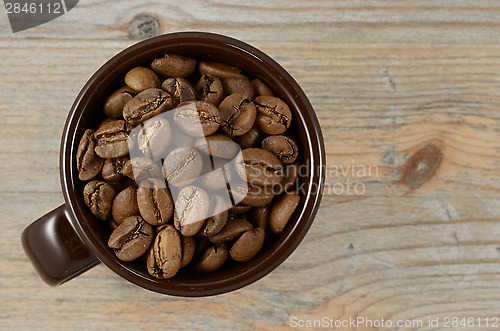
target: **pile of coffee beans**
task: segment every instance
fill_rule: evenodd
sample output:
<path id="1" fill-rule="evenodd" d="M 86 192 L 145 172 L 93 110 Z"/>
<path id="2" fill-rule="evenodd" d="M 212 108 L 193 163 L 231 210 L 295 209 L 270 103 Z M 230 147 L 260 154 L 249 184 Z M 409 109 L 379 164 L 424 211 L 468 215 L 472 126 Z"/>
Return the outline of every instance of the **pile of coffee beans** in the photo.
<path id="1" fill-rule="evenodd" d="M 79 179 L 86 182 L 83 193 L 85 203 L 97 218 L 110 224 L 112 231 L 107 244 L 122 261 L 143 260 L 152 276 L 161 279 L 173 277 L 180 268 L 190 265 L 195 272 L 210 272 L 219 268 L 230 259 L 239 262 L 249 261 L 257 255 L 265 243 L 273 240 L 285 227 L 300 202 L 300 196 L 295 190 L 299 174 L 299 150 L 296 142 L 288 133 L 293 115 L 286 103 L 274 95 L 270 88 L 257 78 L 251 79 L 238 68 L 223 63 L 203 62 L 177 55 L 169 54 L 152 61 L 149 67 L 134 67 L 124 77 L 124 86 L 109 94 L 103 106 L 104 120 L 95 128 L 88 128 L 81 138 L 76 157 Z"/>

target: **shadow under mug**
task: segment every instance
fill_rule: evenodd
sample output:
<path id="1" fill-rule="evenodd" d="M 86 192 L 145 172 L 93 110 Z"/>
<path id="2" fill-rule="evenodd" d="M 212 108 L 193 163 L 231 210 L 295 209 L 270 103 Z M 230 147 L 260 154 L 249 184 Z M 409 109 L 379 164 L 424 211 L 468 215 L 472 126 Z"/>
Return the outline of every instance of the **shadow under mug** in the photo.
<path id="1" fill-rule="evenodd" d="M 289 73 L 270 57 L 252 46 L 230 37 L 205 32 L 182 32 L 168 34 L 142 41 L 120 52 L 103 65 L 87 82 L 77 97 L 69 113 L 62 135 L 60 155 L 60 176 L 65 204 L 50 212 L 28 226 L 22 233 L 22 244 L 27 255 L 43 280 L 53 286 L 62 284 L 101 262 L 128 281 L 147 289 L 161 293 L 180 296 L 205 296 L 225 293 L 245 286 L 263 277 L 283 262 L 297 247 L 307 232 L 312 223 L 320 203 L 325 176 L 325 152 L 323 138 L 318 120 L 306 95 Z M 103 119 L 102 106 L 107 96 L 116 89 L 124 85 L 123 78 L 130 69 L 137 66 L 148 66 L 153 58 L 163 57 L 165 53 L 178 54 L 202 60 L 226 63 L 240 68 L 252 77 L 258 77 L 289 105 L 293 115 L 292 125 L 288 131 L 297 141 L 301 153 L 299 161 L 306 169 L 300 176 L 299 183 L 301 202 L 284 231 L 252 260 L 244 263 L 231 263 L 212 273 L 200 274 L 182 268 L 174 278 L 161 280 L 153 277 L 146 270 L 145 263 L 120 261 L 106 244 L 111 230 L 107 223 L 98 220 L 85 205 L 82 192 L 85 184 L 78 179 L 75 157 L 80 139 L 87 128 L 95 128 L 98 122 Z"/>

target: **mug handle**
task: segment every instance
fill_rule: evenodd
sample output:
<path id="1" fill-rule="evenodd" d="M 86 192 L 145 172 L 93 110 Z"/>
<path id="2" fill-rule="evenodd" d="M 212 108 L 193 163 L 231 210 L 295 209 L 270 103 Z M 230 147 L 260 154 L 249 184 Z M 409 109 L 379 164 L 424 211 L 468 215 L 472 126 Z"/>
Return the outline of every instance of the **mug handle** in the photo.
<path id="1" fill-rule="evenodd" d="M 73 278 L 90 269 L 101 262 L 91 253 L 82 241 L 77 233 L 71 225 L 70 218 L 66 205 L 62 205 L 41 217 L 25 228 L 21 237 L 23 247 L 31 262 L 45 283 L 51 286 L 57 286 Z"/>

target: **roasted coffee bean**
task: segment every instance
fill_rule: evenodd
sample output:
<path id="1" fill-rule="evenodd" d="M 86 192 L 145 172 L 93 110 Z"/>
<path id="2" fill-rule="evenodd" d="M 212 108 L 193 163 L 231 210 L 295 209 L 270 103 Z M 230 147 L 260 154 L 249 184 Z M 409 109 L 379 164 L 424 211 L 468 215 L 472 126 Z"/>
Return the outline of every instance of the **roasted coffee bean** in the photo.
<path id="1" fill-rule="evenodd" d="M 214 62 L 199 62 L 199 71 L 201 75 L 210 75 L 218 77 L 222 79 L 233 77 L 246 77 L 241 73 L 241 69 L 226 64 Z"/>
<path id="2" fill-rule="evenodd" d="M 214 215 L 207 219 L 202 229 L 202 233 L 206 236 L 212 236 L 220 232 L 227 222 L 228 218 L 228 210 L 232 202 L 226 200 L 221 196 L 216 194 L 211 196 L 211 210 L 210 215 Z"/>
<path id="3" fill-rule="evenodd" d="M 291 216 L 297 207 L 300 201 L 300 196 L 295 192 L 289 192 L 279 198 L 273 205 L 271 211 L 269 221 L 271 230 L 276 234 L 281 233 L 288 222 Z"/>
<path id="4" fill-rule="evenodd" d="M 94 135 L 95 131 L 91 129 L 87 129 L 84 134 L 80 141 L 77 151 L 76 158 L 77 167 L 79 174 L 79 179 L 83 181 L 89 180 L 97 176 L 103 167 L 104 161 L 100 156 L 95 153 L 96 141 Z"/>
<path id="5" fill-rule="evenodd" d="M 203 170 L 197 181 L 198 185 L 202 188 L 208 191 L 212 191 L 221 189 L 226 188 L 227 183 L 231 183 L 233 176 L 233 172 L 226 160 L 218 158 L 205 158 Z"/>
<path id="6" fill-rule="evenodd" d="M 225 98 L 219 105 L 221 121 L 221 130 L 226 134 L 232 136 L 241 136 L 250 130 L 254 123 L 257 115 L 256 108 L 253 102 L 241 94 L 235 93 Z"/>
<path id="7" fill-rule="evenodd" d="M 260 186 L 248 185 L 250 186 L 242 185 L 235 185 L 231 187 L 231 192 L 234 199 L 238 201 L 242 204 L 255 207 L 259 207 L 264 206 L 272 201 L 274 194 L 272 188 L 267 186 Z"/>
<path id="8" fill-rule="evenodd" d="M 182 78 L 190 76 L 195 71 L 196 67 L 197 60 L 173 54 L 167 54 L 163 57 L 154 60 L 151 65 L 152 69 L 160 75 L 168 77 L 178 78 Z"/>
<path id="9" fill-rule="evenodd" d="M 179 230 L 184 236 L 193 236 L 201 229 L 210 210 L 210 200 L 206 191 L 196 186 L 186 186 L 180 191 L 175 203 L 174 222 L 175 228 Z"/>
<path id="10" fill-rule="evenodd" d="M 167 279 L 173 277 L 178 271 L 181 265 L 182 259 L 182 243 L 180 234 L 171 224 L 167 224 L 156 236 L 147 258 L 147 268 L 149 273 L 153 276 L 159 279 Z"/>
<path id="11" fill-rule="evenodd" d="M 207 238 L 213 243 L 218 243 L 234 241 L 236 239 L 242 234 L 247 231 L 253 228 L 250 222 L 242 219 L 229 219 L 224 227 L 221 231 L 214 235 Z"/>
<path id="12" fill-rule="evenodd" d="M 240 150 L 237 144 L 233 142 L 230 138 L 224 135 L 218 134 L 214 134 L 207 137 L 200 138 L 196 141 L 195 146 L 200 153 L 204 155 L 210 155 L 214 157 L 222 158 L 227 159 L 233 159 L 237 154 Z"/>
<path id="13" fill-rule="evenodd" d="M 236 171 L 242 179 L 246 180 L 248 183 L 259 186 L 265 186 L 274 185 L 280 183 L 283 178 L 282 167 L 281 162 L 271 152 L 258 148 L 248 148 L 241 151 L 235 159 L 235 165 Z"/>
<path id="14" fill-rule="evenodd" d="M 239 93 L 243 95 L 248 99 L 252 100 L 254 96 L 254 91 L 253 87 L 251 83 L 247 77 L 230 77 L 223 80 L 222 83 L 225 96 L 226 95 L 230 95 L 235 93 Z"/>
<path id="15" fill-rule="evenodd" d="M 111 183 L 113 182 L 109 182 L 109 184 L 111 184 L 115 190 L 115 192 L 120 192 L 126 188 L 128 187 L 136 184 L 133 180 L 127 177 L 125 177 L 124 180 L 121 180 L 117 182 Z"/>
<path id="16" fill-rule="evenodd" d="M 203 75 L 200 79 L 195 87 L 196 94 L 198 100 L 209 102 L 217 106 L 222 100 L 224 95 L 222 83 L 218 77 L 213 76 Z"/>
<path id="17" fill-rule="evenodd" d="M 253 79 L 251 82 L 253 88 L 255 93 L 255 96 L 274 96 L 273 92 L 272 92 L 270 88 L 260 80 L 258 79 Z"/>
<path id="18" fill-rule="evenodd" d="M 139 215 L 139 210 L 137 200 L 137 189 L 133 186 L 129 186 L 117 194 L 113 201 L 112 206 L 112 214 L 113 218 L 117 224 L 121 224 L 125 219 L 131 216 Z"/>
<path id="19" fill-rule="evenodd" d="M 217 131 L 220 125 L 220 116 L 219 109 L 211 103 L 202 101 L 188 101 L 180 104 L 174 111 L 174 122 L 179 129 L 186 134 L 197 137 L 209 136 Z"/>
<path id="20" fill-rule="evenodd" d="M 153 240 L 153 228 L 148 224 L 139 216 L 132 216 L 127 218 L 114 230 L 109 239 L 108 246 L 113 249 L 116 255 L 120 260 L 127 261 L 131 261 L 136 259 L 146 253 Z"/>
<path id="21" fill-rule="evenodd" d="M 194 89 L 191 85 L 186 79 L 182 78 L 168 78 L 162 83 L 162 88 L 170 94 L 172 98 L 173 107 L 177 107 L 181 103 L 187 101 L 195 100 L 195 93 Z"/>
<path id="22" fill-rule="evenodd" d="M 116 184 L 121 181 L 125 180 L 126 177 L 123 172 L 124 165 L 129 161 L 129 156 L 123 156 L 118 158 L 110 158 L 105 160 L 102 170 L 102 175 L 103 179 L 112 184 Z"/>
<path id="23" fill-rule="evenodd" d="M 182 255 L 181 266 L 179 267 L 183 267 L 190 263 L 194 255 L 195 251 L 195 241 L 193 237 L 190 237 L 182 236 Z"/>
<path id="24" fill-rule="evenodd" d="M 250 221 L 254 227 L 255 228 L 260 228 L 264 230 L 267 234 L 269 227 L 269 221 L 270 209 L 269 205 L 265 205 L 267 206 L 257 207 L 253 208 L 251 212 L 250 213 Z"/>
<path id="25" fill-rule="evenodd" d="M 196 265 L 195 270 L 199 272 L 209 272 L 214 271 L 220 268 L 224 264 L 228 257 L 228 251 L 226 245 L 215 245 L 210 247 L 205 251 Z"/>
<path id="26" fill-rule="evenodd" d="M 98 122 L 97 127 L 98 129 L 105 125 L 106 124 L 107 124 L 116 120 L 117 120 L 117 118 L 107 117 L 106 118 Z"/>
<path id="27" fill-rule="evenodd" d="M 127 154 L 129 150 L 128 147 L 128 129 L 124 120 L 115 120 L 102 126 L 96 131 L 94 135 L 97 141 L 95 151 L 101 158 L 115 158 L 123 156 Z"/>
<path id="28" fill-rule="evenodd" d="M 249 212 L 252 208 L 252 206 L 250 206 L 243 204 L 241 202 L 237 204 L 232 206 L 228 211 L 229 213 L 234 214 L 243 214 Z"/>
<path id="29" fill-rule="evenodd" d="M 125 77 L 125 81 L 126 85 L 132 89 L 137 92 L 141 92 L 151 88 L 161 88 L 161 82 L 155 72 L 148 68 L 142 67 L 135 67 L 128 72 Z"/>
<path id="30" fill-rule="evenodd" d="M 149 250 L 145 257 L 148 271 L 154 277 L 161 279 L 173 277 L 181 267 L 191 264 L 194 270 L 205 273 L 220 268 L 230 256 L 236 261 L 243 262 L 254 258 L 262 248 L 264 241 L 272 239 L 285 228 L 300 202 L 300 197 L 294 190 L 299 176 L 298 149 L 295 138 L 284 134 L 292 120 L 291 110 L 265 83 L 257 78 L 250 80 L 240 69 L 223 63 L 201 62 L 198 67 L 200 75 L 194 73 L 198 61 L 181 56 L 169 54 L 150 63 L 153 70 L 143 67 L 137 67 L 130 70 L 125 77 L 126 86 L 111 92 L 104 102 L 104 118 L 97 127 L 96 131 L 88 130 L 81 139 L 76 159 L 80 180 L 97 179 L 100 173 L 106 182 L 93 180 L 84 187 L 84 200 L 93 214 L 107 222 L 113 231 L 109 243 L 120 260 L 129 261 L 137 258 Z M 173 218 L 173 224 L 167 224 Z"/>
<path id="31" fill-rule="evenodd" d="M 256 127 L 252 127 L 250 130 L 243 135 L 238 137 L 236 137 L 236 141 L 239 145 L 241 149 L 251 148 L 252 147 L 256 147 L 259 143 L 262 138 L 263 134 Z"/>
<path id="32" fill-rule="evenodd" d="M 177 148 L 169 153 L 167 157 L 164 160 L 162 169 L 164 178 L 167 180 L 170 185 L 181 187 L 191 184 L 199 177 L 203 169 L 203 160 L 201 155 L 195 148 Z"/>
<path id="33" fill-rule="evenodd" d="M 136 94 L 134 90 L 127 86 L 125 86 L 120 88 L 111 94 L 106 100 L 104 106 L 104 114 L 109 117 L 122 117 L 123 113 L 123 109 L 126 103 L 132 99 Z"/>
<path id="34" fill-rule="evenodd" d="M 195 241 L 195 250 L 194 255 L 192 260 L 193 264 L 195 264 L 199 261 L 203 254 L 209 247 L 213 245 L 214 244 L 210 242 L 207 237 L 199 233 L 195 236 L 191 237 L 188 238 L 193 238 Z"/>
<path id="35" fill-rule="evenodd" d="M 258 129 L 268 134 L 281 134 L 288 129 L 291 123 L 292 117 L 290 109 L 287 104 L 277 97 L 267 96 L 260 96 L 254 99 L 254 103 L 257 109 L 257 115 L 255 123 Z"/>
<path id="36" fill-rule="evenodd" d="M 92 213 L 97 217 L 102 220 L 106 220 L 111 214 L 112 207 L 112 203 L 116 193 L 113 187 L 109 184 L 105 182 L 101 181 L 94 180 L 89 182 L 85 185 L 83 193 L 84 197 L 85 204 L 89 207 Z"/>
<path id="37" fill-rule="evenodd" d="M 157 88 L 152 88 L 145 90 L 137 95 L 124 106 L 123 111 L 123 117 L 130 125 L 135 126 L 140 124 L 149 119 L 166 111 L 171 109 L 172 105 L 172 97 L 166 92 Z"/>
<path id="38" fill-rule="evenodd" d="M 140 213 L 146 222 L 155 226 L 167 223 L 172 217 L 174 209 L 173 199 L 163 179 L 157 178 L 149 178 L 141 182 L 137 191 L 137 202 Z"/>
<path id="39" fill-rule="evenodd" d="M 153 159 L 146 157 L 137 157 L 127 161 L 123 166 L 122 173 L 133 180 L 138 184 L 142 182 L 143 180 L 151 178 L 162 178 L 162 172 L 159 166 Z"/>
<path id="40" fill-rule="evenodd" d="M 299 173 L 299 167 L 298 163 L 295 162 L 285 167 L 283 173 L 284 173 L 284 177 L 282 181 L 280 183 L 273 186 L 273 192 L 277 195 L 279 195 L 292 189 L 293 189 L 298 177 Z"/>
<path id="41" fill-rule="evenodd" d="M 255 228 L 257 229 L 247 231 L 241 235 L 237 241 L 233 244 L 229 252 L 230 255 L 233 260 L 241 262 L 245 262 L 250 260 L 259 252 L 263 245 L 265 237 L 265 233 L 263 229 L 259 228 Z"/>
<path id="42" fill-rule="evenodd" d="M 272 153 L 284 164 L 289 164 L 293 163 L 297 159 L 298 153 L 298 147 L 294 140 L 286 136 L 280 135 L 270 136 L 266 138 L 262 141 L 262 148 Z"/>
<path id="43" fill-rule="evenodd" d="M 168 120 L 160 116 L 156 116 L 145 121 L 139 131 L 137 138 L 137 143 L 140 150 L 145 156 L 153 157 L 156 158 L 164 155 L 168 148 L 172 138 L 172 132 L 170 124 Z"/>

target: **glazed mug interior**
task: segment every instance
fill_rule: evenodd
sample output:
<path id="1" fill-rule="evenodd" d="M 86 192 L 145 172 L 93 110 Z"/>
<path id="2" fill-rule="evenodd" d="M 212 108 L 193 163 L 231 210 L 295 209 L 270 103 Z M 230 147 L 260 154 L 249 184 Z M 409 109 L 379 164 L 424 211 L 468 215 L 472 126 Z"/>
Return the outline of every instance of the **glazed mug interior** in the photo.
<path id="1" fill-rule="evenodd" d="M 324 178 L 325 153 L 320 127 L 312 106 L 302 90 L 295 81 L 279 64 L 257 49 L 243 42 L 221 35 L 197 32 L 167 34 L 140 42 L 119 53 L 102 66 L 89 80 L 76 99 L 69 113 L 62 137 L 60 158 L 61 180 L 63 193 L 72 224 L 89 250 L 102 262 L 119 275 L 131 282 L 147 289 L 166 294 L 180 296 L 203 296 L 219 294 L 238 289 L 263 277 L 283 262 L 296 248 L 307 232 L 314 218 L 320 202 Z M 117 259 L 112 249 L 107 246 L 107 241 L 111 231 L 107 222 L 99 221 L 84 204 L 82 191 L 85 183 L 79 180 L 75 157 L 79 140 L 87 128 L 96 128 L 98 122 L 103 119 L 102 108 L 106 97 L 114 90 L 124 85 L 124 76 L 132 68 L 138 66 L 149 67 L 152 60 L 167 53 L 176 54 L 194 58 L 198 60 L 221 62 L 240 68 L 252 78 L 259 78 L 271 88 L 276 95 L 284 100 L 291 108 L 293 115 L 292 125 L 288 130 L 291 136 L 296 138 L 300 151 L 299 163 L 306 165 L 300 178 L 301 196 L 300 204 L 283 232 L 265 246 L 253 260 L 244 263 L 228 262 L 221 269 L 211 273 L 201 274 L 190 268 L 182 268 L 174 278 L 164 280 L 156 279 L 149 274 L 144 260 L 125 262 Z"/>

